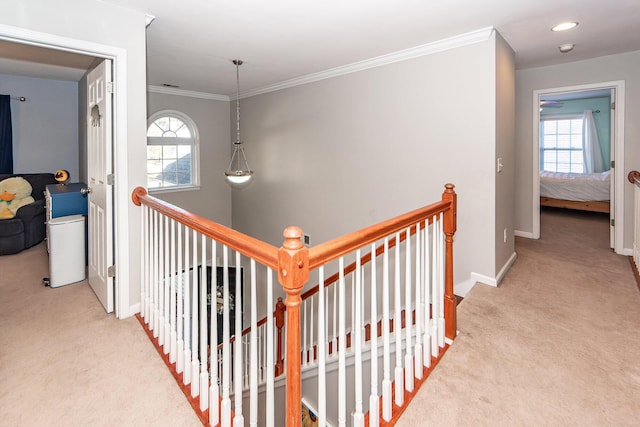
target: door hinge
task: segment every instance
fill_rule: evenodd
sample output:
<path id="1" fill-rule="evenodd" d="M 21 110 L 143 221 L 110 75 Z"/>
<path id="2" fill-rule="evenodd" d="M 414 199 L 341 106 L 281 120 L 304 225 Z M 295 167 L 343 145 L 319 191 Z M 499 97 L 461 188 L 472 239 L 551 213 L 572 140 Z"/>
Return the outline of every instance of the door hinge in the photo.
<path id="1" fill-rule="evenodd" d="M 106 91 L 111 94 L 113 94 L 115 91 L 115 83 L 112 81 L 106 83 Z"/>
<path id="2" fill-rule="evenodd" d="M 116 266 L 114 265 L 107 267 L 107 277 L 115 277 L 116 275 Z"/>
<path id="3" fill-rule="evenodd" d="M 611 161 L 610 164 L 610 168 L 615 168 L 615 161 Z"/>
<path id="4" fill-rule="evenodd" d="M 115 177 L 114 174 L 108 174 L 106 178 L 106 181 L 107 185 L 114 185 L 115 181 Z"/>
<path id="5" fill-rule="evenodd" d="M 615 219 L 610 219 L 610 224 L 613 228 L 615 225 Z"/>
<path id="6" fill-rule="evenodd" d="M 611 109 L 614 110 L 615 110 L 616 105 L 614 100 L 611 104 Z"/>

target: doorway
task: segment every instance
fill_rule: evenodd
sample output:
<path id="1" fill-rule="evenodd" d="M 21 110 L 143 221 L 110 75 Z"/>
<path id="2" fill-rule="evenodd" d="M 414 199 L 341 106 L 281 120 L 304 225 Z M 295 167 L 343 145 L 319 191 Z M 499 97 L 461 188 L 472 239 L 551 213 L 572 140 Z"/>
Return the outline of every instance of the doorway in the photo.
<path id="1" fill-rule="evenodd" d="M 575 108 L 580 105 L 592 105 L 579 100 L 590 98 L 610 98 L 601 108 L 595 109 L 610 116 L 610 129 L 608 134 L 600 129 L 600 134 L 609 137 L 604 139 L 610 141 L 609 146 L 602 150 L 604 166 L 604 170 L 610 169 L 608 176 L 610 180 L 609 184 L 610 240 L 610 246 L 618 254 L 624 254 L 623 242 L 624 230 L 624 224 L 622 220 L 624 205 L 623 193 L 624 173 L 624 140 L 622 130 L 624 121 L 624 81 L 619 81 L 594 84 L 535 90 L 533 100 L 534 122 L 533 166 L 533 238 L 540 238 L 540 171 L 545 168 L 542 164 L 546 161 L 540 143 L 543 130 L 542 119 L 552 120 L 561 116 L 548 112 L 553 109 L 571 111 L 571 107 Z"/>
<path id="2" fill-rule="evenodd" d="M 113 221 L 113 233 L 109 237 L 113 243 L 114 253 L 114 261 L 124 273 L 117 277 L 115 285 L 115 313 L 118 318 L 124 318 L 131 315 L 128 272 L 129 260 L 129 249 L 127 245 L 117 245 L 117 241 L 128 241 L 128 209 L 117 209 L 118 204 L 127 207 L 129 199 L 126 189 L 128 188 L 127 161 L 127 130 L 125 125 L 127 121 L 127 100 L 126 91 L 124 91 L 114 98 L 114 112 L 112 125 L 114 145 L 114 153 L 113 162 L 114 166 L 113 193 L 114 206 Z M 107 59 L 113 61 L 113 75 L 114 81 L 127 82 L 126 55 L 126 50 L 113 46 L 101 45 L 83 40 L 67 38 L 45 33 L 31 31 L 16 27 L 0 26 L 0 40 L 29 46 L 33 46 L 61 52 L 69 52 L 96 58 L 100 60 Z"/>

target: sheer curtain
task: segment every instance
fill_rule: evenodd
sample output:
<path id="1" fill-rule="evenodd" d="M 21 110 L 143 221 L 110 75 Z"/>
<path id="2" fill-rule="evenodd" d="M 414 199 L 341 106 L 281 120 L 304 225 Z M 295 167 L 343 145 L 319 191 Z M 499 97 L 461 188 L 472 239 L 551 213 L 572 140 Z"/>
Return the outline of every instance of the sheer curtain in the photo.
<path id="1" fill-rule="evenodd" d="M 595 173 L 604 171 L 604 164 L 592 111 L 590 110 L 585 110 L 583 114 L 582 136 L 583 142 L 584 173 Z"/>
<path id="2" fill-rule="evenodd" d="M 13 173 L 12 133 L 11 113 L 10 104 L 10 95 L 0 95 L 0 173 Z"/>

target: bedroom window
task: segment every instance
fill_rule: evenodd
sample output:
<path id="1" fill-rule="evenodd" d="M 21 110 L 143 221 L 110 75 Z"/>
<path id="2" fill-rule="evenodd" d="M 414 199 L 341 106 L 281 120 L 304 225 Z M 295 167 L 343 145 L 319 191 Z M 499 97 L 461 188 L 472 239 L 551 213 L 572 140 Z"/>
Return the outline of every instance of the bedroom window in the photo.
<path id="1" fill-rule="evenodd" d="M 194 123 L 188 116 L 176 111 L 162 111 L 155 114 L 150 118 L 147 133 L 147 188 L 151 191 L 192 188 L 198 186 L 198 143 L 197 130 Z"/>
<path id="2" fill-rule="evenodd" d="M 573 173 L 584 173 L 584 165 L 582 135 L 582 117 L 576 117 L 552 118 L 543 118 L 541 121 L 541 166 L 543 171 Z"/>

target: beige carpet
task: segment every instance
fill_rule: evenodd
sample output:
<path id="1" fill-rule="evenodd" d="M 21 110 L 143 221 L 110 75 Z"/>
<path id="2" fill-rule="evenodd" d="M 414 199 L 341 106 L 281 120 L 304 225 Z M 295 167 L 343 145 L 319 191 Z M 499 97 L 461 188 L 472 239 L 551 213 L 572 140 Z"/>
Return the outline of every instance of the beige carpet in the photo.
<path id="1" fill-rule="evenodd" d="M 516 242 L 517 260 L 498 289 L 477 283 L 458 308 L 459 336 L 396 426 L 639 426 L 640 421 L 640 296 L 627 257 L 616 255 L 608 248 L 608 224 L 606 216 L 553 210 L 543 212 L 541 226 L 542 238 L 538 241 L 518 238 Z"/>
<path id="2" fill-rule="evenodd" d="M 0 256 L 0 426 L 202 426 L 135 318 L 120 321 L 112 315 L 107 315 L 86 282 L 53 289 L 42 287 L 42 277 L 47 276 L 48 264 L 46 249 L 42 244 L 17 255 Z"/>
<path id="3" fill-rule="evenodd" d="M 478 284 L 459 306 L 459 336 L 397 425 L 404 426 L 639 426 L 640 410 L 640 299 L 627 258 L 615 255 L 608 248 L 608 225 L 603 215 L 568 216 L 562 212 L 543 214 L 541 241 L 517 239 L 518 259 L 498 289 Z M 0 426 L 197 426 L 201 425 L 135 319 L 120 321 L 105 313 L 86 282 L 49 290 L 41 285 L 41 278 L 47 275 L 47 255 L 43 244 L 17 255 L 0 257 Z"/>

